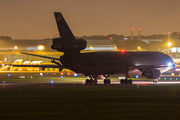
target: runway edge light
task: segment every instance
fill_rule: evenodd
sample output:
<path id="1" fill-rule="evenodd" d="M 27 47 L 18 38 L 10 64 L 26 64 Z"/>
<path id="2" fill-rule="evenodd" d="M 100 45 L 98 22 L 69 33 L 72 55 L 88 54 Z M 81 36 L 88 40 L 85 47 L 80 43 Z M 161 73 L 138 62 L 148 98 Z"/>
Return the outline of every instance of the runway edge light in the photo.
<path id="1" fill-rule="evenodd" d="M 51 83 L 52 84 L 55 82 L 52 80 Z"/>
<path id="2" fill-rule="evenodd" d="M 136 74 L 136 78 L 139 78 L 138 74 L 137 76 Z"/>

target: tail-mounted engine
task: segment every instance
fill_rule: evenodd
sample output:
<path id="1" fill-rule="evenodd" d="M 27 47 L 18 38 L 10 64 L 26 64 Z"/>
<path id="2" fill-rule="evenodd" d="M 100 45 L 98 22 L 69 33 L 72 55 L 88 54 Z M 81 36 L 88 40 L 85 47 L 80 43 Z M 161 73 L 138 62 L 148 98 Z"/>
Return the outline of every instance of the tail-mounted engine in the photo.
<path id="1" fill-rule="evenodd" d="M 71 52 L 78 51 L 82 50 L 86 48 L 87 44 L 86 40 L 82 39 L 67 40 L 63 38 L 56 38 L 54 39 L 53 40 L 53 46 L 52 44 L 51 48 L 57 50 L 57 51 L 66 52 Z"/>
<path id="2" fill-rule="evenodd" d="M 149 79 L 157 79 L 161 77 L 161 73 L 160 70 L 156 69 L 146 69 L 142 72 L 142 76 L 144 76 Z"/>

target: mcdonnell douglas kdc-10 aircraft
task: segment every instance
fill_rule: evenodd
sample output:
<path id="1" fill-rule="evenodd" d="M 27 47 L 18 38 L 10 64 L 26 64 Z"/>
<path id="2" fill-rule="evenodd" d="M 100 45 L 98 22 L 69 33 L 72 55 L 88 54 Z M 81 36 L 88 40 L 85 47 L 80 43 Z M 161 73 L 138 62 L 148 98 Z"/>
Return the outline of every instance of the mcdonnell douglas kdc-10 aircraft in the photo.
<path id="1" fill-rule="evenodd" d="M 159 52 L 148 52 L 150 51 L 144 52 L 128 52 L 124 51 L 116 52 L 118 51 L 110 52 L 98 52 L 80 53 L 80 51 L 86 48 L 87 44 L 86 40 L 82 39 L 76 39 L 67 24 L 61 13 L 57 12 L 54 13 L 58 28 L 60 36 L 60 38 L 56 38 L 52 40 L 52 44 L 51 48 L 58 51 L 63 52 L 64 52 L 63 56 L 60 56 L 60 58 L 56 58 L 39 55 L 37 55 L 26 53 L 22 53 L 24 54 L 36 56 L 45 58 L 52 59 L 52 63 L 54 63 L 57 65 L 21 65 L 22 68 L 23 67 L 40 67 L 44 68 L 49 67 L 59 68 L 61 71 L 64 67 L 65 68 L 69 69 L 77 73 L 81 73 L 90 78 L 86 80 L 86 84 L 97 84 L 97 77 L 98 75 L 102 75 L 105 77 L 104 82 L 104 84 L 109 84 L 111 83 L 110 79 L 106 79 L 111 75 L 116 74 L 125 74 L 126 79 L 121 79 L 120 82 L 122 84 L 132 84 L 132 80 L 127 78 L 129 78 L 129 72 L 138 69 L 141 73 L 142 71 L 142 76 L 144 76 L 149 79 L 156 80 L 161 77 L 161 73 L 166 71 L 173 67 L 175 65 L 172 59 L 167 55 L 163 53 Z"/>

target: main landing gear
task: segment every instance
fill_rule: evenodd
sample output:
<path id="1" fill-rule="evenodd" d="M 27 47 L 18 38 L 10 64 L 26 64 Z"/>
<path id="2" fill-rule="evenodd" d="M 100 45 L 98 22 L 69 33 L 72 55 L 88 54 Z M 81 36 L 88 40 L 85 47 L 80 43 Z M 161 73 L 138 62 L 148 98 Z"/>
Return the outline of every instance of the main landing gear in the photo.
<path id="1" fill-rule="evenodd" d="M 128 79 L 129 77 L 128 70 L 129 72 L 128 68 L 125 73 L 126 79 L 122 79 L 120 80 L 120 84 L 132 84 L 132 79 Z M 86 84 L 97 84 L 98 80 L 97 82 L 97 76 L 99 75 L 93 76 L 95 75 L 90 75 L 89 78 L 91 79 L 86 79 Z M 105 85 L 110 84 L 111 84 L 111 80 L 107 78 L 110 76 L 107 74 L 106 75 L 102 75 L 105 77 L 104 82 Z M 156 81 L 156 83 L 157 83 L 157 82 Z"/>
<path id="2" fill-rule="evenodd" d="M 121 79 L 120 82 L 122 84 L 132 84 L 132 79 L 127 80 L 129 79 Z"/>
<path id="3" fill-rule="evenodd" d="M 104 78 L 104 84 L 110 84 L 111 82 L 111 80 L 106 78 L 105 80 Z"/>
<path id="4" fill-rule="evenodd" d="M 122 84 L 132 84 L 132 79 L 128 79 L 129 77 L 129 72 L 128 74 L 129 70 L 127 69 L 126 68 L 125 75 L 126 79 L 121 79 L 120 82 Z"/>
<path id="5" fill-rule="evenodd" d="M 95 78 L 96 79 L 91 78 L 90 79 L 86 79 L 86 84 L 97 84 L 97 79 Z"/>
<path id="6" fill-rule="evenodd" d="M 86 79 L 86 84 L 97 84 L 98 80 L 97 82 L 97 76 L 89 76 L 90 79 Z M 111 84 L 111 80 L 109 79 L 107 79 L 108 76 L 109 78 L 109 75 L 104 75 L 104 77 L 106 77 L 106 79 L 104 79 L 104 84 Z"/>

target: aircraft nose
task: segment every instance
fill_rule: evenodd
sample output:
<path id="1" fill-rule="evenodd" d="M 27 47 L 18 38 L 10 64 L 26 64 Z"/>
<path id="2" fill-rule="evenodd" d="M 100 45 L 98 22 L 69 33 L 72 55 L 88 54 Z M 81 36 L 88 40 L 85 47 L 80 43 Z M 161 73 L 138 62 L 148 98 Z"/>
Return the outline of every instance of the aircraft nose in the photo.
<path id="1" fill-rule="evenodd" d="M 170 67 L 175 67 L 175 64 L 171 57 L 167 55 L 167 66 Z"/>

